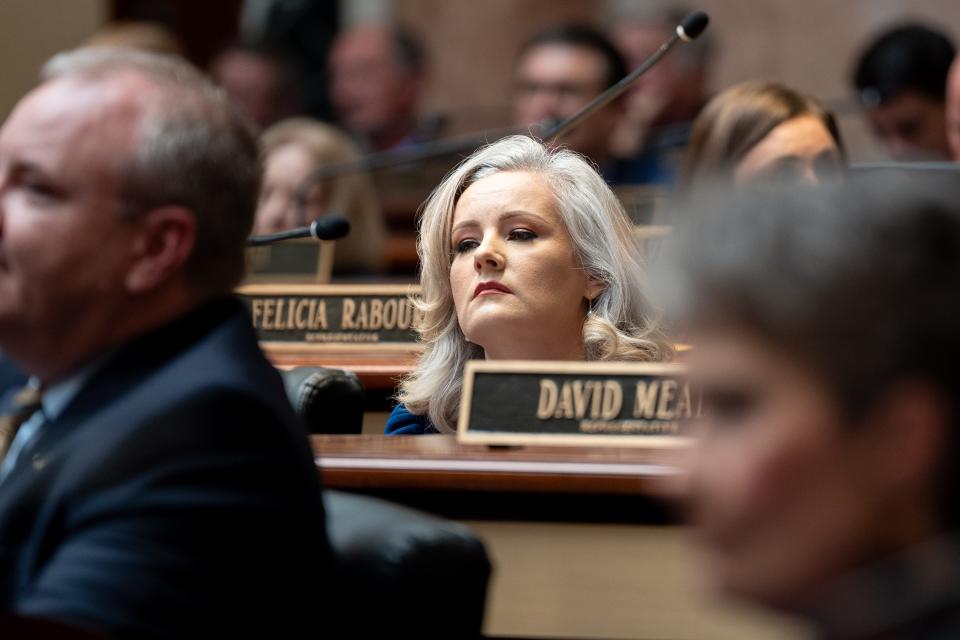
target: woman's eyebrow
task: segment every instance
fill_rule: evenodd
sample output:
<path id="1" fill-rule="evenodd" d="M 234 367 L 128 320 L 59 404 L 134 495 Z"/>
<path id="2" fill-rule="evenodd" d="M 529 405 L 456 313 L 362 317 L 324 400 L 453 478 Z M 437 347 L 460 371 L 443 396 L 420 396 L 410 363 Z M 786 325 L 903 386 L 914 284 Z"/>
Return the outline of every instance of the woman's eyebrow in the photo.
<path id="1" fill-rule="evenodd" d="M 498 218 L 497 222 L 500 223 L 506 220 L 517 217 L 532 217 L 543 220 L 542 216 L 532 211 L 522 210 L 513 210 L 502 213 Z M 476 220 L 472 219 L 468 219 L 458 223 L 451 229 L 451 233 L 456 231 L 464 227 L 477 226 L 478 224 Z"/>

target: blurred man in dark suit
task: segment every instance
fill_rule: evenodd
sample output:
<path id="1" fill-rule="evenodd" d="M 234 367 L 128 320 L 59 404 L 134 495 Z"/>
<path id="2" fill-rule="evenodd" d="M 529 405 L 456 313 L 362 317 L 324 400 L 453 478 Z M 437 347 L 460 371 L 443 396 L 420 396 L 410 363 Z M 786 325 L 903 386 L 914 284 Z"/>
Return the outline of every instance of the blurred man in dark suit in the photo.
<path id="1" fill-rule="evenodd" d="M 249 127 L 220 92 L 185 64 L 153 54 L 89 50 L 62 54 L 46 65 L 43 83 L 21 100 L 0 131 L 0 345 L 5 373 L 15 366 L 30 378 L 26 387 L 15 392 L 4 373 L 6 414 L 0 421 L 0 611 L 42 618 L 117 637 L 224 637 L 272 633 L 285 638 L 306 625 L 308 599 L 317 595 L 302 586 L 322 582 L 329 560 L 319 486 L 305 434 L 288 405 L 278 375 L 264 359 L 243 308 L 229 294 L 244 272 L 244 241 L 251 227 L 258 185 L 257 147 Z"/>
<path id="2" fill-rule="evenodd" d="M 433 136 L 437 132 L 424 129 L 418 121 L 418 113 L 427 82 L 426 57 L 422 46 L 411 33 L 399 27 L 373 24 L 356 26 L 337 35 L 331 47 L 329 59 L 330 95 L 332 104 L 340 125 L 355 137 L 360 145 L 369 151 L 380 151 L 419 143 Z"/>
<path id="3" fill-rule="evenodd" d="M 614 133 L 611 142 L 612 153 L 619 158 L 632 158 L 638 169 L 638 180 L 643 182 L 669 184 L 676 180 L 682 152 L 688 143 L 693 121 L 709 98 L 709 75 L 713 44 L 709 31 L 693 41 L 677 48 L 652 67 L 633 84 L 625 98 L 625 114 Z M 685 7 L 654 2 L 641 4 L 631 2 L 629 9 L 615 14 L 609 30 L 609 35 L 624 57 L 629 70 L 639 67 L 673 35 L 677 26 L 691 11 Z"/>
<path id="4" fill-rule="evenodd" d="M 604 35 L 590 27 L 572 24 L 549 28 L 535 35 L 522 46 L 514 68 L 513 115 L 515 124 L 532 127 L 531 132 L 540 137 L 544 133 L 538 125 L 560 121 L 573 115 L 608 87 L 622 79 L 626 72 L 622 56 Z M 623 100 L 619 99 L 594 113 L 575 128 L 561 137 L 559 143 L 590 158 L 609 182 L 617 183 L 630 181 L 624 179 L 610 152 L 609 142 L 614 129 L 623 117 Z"/>

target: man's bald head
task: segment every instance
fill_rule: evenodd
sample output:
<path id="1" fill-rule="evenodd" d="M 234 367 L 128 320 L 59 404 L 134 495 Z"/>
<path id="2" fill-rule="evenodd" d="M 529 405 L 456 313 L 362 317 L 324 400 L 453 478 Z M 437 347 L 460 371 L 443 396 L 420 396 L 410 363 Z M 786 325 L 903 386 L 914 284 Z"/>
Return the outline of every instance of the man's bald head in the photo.
<path id="1" fill-rule="evenodd" d="M 132 51 L 87 49 L 59 55 L 44 68 L 43 83 L 20 100 L 0 130 L 0 310 L 0 344 L 6 356 L 45 382 L 53 382 L 95 356 L 180 316 L 208 300 L 228 295 L 244 273 L 244 249 L 255 207 L 259 173 L 257 147 L 251 129 L 222 92 L 186 63 L 172 58 Z"/>
<path id="2" fill-rule="evenodd" d="M 250 122 L 238 110 L 226 95 L 198 70 L 178 58 L 135 51 L 104 49 L 82 49 L 57 55 L 44 66 L 41 78 L 47 82 L 66 81 L 106 86 L 122 80 L 127 92 L 123 99 L 137 104 L 143 112 L 137 127 L 136 145 L 129 157 L 125 158 L 120 189 L 123 211 L 132 215 L 168 204 L 189 208 L 197 220 L 197 242 L 186 268 L 193 284 L 206 293 L 218 295 L 232 290 L 244 274 L 244 242 L 250 232 L 257 199 L 260 171 L 255 133 Z"/>

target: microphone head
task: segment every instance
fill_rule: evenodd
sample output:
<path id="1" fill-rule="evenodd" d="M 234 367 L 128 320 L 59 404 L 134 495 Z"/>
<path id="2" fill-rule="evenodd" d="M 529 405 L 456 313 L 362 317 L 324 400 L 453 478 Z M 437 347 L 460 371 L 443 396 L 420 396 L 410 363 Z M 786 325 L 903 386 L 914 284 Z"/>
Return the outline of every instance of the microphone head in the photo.
<path id="1" fill-rule="evenodd" d="M 310 235 L 318 240 L 335 240 L 344 237 L 349 233 L 351 225 L 347 219 L 339 215 L 327 215 L 313 221 L 310 226 Z"/>
<path id="2" fill-rule="evenodd" d="M 709 24 L 709 18 L 708 14 L 702 11 L 696 11 L 687 15 L 677 28 L 677 33 L 680 38 L 686 41 L 691 41 L 700 36 Z"/>

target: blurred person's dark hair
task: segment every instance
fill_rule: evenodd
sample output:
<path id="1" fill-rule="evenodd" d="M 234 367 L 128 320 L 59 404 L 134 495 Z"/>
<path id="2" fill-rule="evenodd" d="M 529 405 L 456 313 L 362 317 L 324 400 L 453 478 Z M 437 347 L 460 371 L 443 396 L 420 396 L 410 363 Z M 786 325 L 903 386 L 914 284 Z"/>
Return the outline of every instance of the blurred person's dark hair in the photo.
<path id="1" fill-rule="evenodd" d="M 853 177 L 843 186 L 817 188 L 774 188 L 709 194 L 690 205 L 673 236 L 665 242 L 653 272 L 653 298 L 665 308 L 675 331 L 732 330 L 756 336 L 807 367 L 821 380 L 853 424 L 875 407 L 897 383 L 918 381 L 933 388 L 946 412 L 947 432 L 938 470 L 938 525 L 944 530 L 960 525 L 960 476 L 954 471 L 960 460 L 960 339 L 956 327 L 960 306 L 960 181 L 955 174 L 940 180 L 929 176 L 922 182 L 883 175 Z"/>
<path id="2" fill-rule="evenodd" d="M 822 123 L 836 144 L 842 159 L 845 155 L 844 145 L 834 115 L 816 99 L 777 83 L 750 81 L 732 86 L 711 99 L 695 121 L 680 173 L 679 186 L 684 191 L 704 182 L 732 182 L 735 169 L 748 153 L 778 126 L 792 119 L 807 115 L 814 116 Z"/>
<path id="3" fill-rule="evenodd" d="M 578 47 L 594 51 L 603 58 L 606 68 L 603 84 L 604 88 L 611 86 L 622 79 L 627 73 L 625 63 L 621 54 L 605 35 L 593 28 L 585 25 L 575 24 L 565 24 L 550 27 L 538 33 L 526 41 L 521 48 L 515 60 L 521 60 L 527 52 L 537 47 L 551 45 L 564 45 Z"/>
<path id="4" fill-rule="evenodd" d="M 867 106 L 884 104 L 906 90 L 911 90 L 942 103 L 945 98 L 945 80 L 956 50 L 950 38 L 941 31 L 922 25 L 911 24 L 898 27 L 884 33 L 869 44 L 860 57 L 854 73 L 854 83 L 858 91 L 860 102 Z"/>

